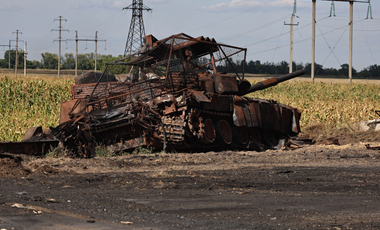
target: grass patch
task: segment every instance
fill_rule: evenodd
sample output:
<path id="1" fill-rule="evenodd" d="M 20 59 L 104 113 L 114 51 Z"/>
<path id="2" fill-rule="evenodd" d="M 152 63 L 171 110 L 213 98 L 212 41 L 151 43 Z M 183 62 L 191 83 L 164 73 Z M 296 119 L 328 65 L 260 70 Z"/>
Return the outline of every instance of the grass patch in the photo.
<path id="1" fill-rule="evenodd" d="M 145 147 L 139 146 L 131 153 L 134 154 L 151 154 L 153 152 L 153 148 L 148 146 L 149 147 Z"/>
<path id="2" fill-rule="evenodd" d="M 111 157 L 116 156 L 116 154 L 105 146 L 106 145 L 100 145 L 98 144 L 95 148 L 95 157 Z"/>
<path id="3" fill-rule="evenodd" d="M 42 157 L 48 159 L 58 158 L 66 156 L 66 154 L 65 150 L 59 147 L 53 147 L 51 146 L 49 151 Z"/>

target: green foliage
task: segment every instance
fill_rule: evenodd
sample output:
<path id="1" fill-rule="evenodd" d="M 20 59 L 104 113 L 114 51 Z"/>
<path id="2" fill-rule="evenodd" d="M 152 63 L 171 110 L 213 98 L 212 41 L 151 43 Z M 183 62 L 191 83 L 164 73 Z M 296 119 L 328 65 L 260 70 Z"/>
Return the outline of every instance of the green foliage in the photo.
<path id="1" fill-rule="evenodd" d="M 102 145 L 98 144 L 95 148 L 95 156 L 98 157 L 110 157 L 115 156 L 115 153 L 109 149 L 104 145 Z"/>
<path id="2" fill-rule="evenodd" d="M 58 55 L 45 52 L 46 53 L 42 53 L 41 56 L 42 58 L 41 63 L 44 69 L 58 69 Z"/>
<path id="3" fill-rule="evenodd" d="M 106 64 L 107 63 L 112 63 L 119 59 L 123 58 L 122 54 L 117 57 L 112 57 L 112 55 L 106 55 L 108 56 L 103 55 L 101 60 L 99 60 L 99 67 L 101 71 L 104 71 Z M 129 67 L 127 67 L 119 65 L 115 65 L 113 66 L 109 66 L 108 72 L 114 74 L 119 74 L 128 73 L 129 71 Z"/>
<path id="4" fill-rule="evenodd" d="M 9 56 L 10 54 L 10 58 L 11 68 L 14 68 L 15 64 L 16 54 L 16 50 L 6 50 L 4 53 L 4 59 L 0 59 L 0 68 L 8 68 L 9 62 Z M 24 64 L 24 51 L 18 51 L 18 68 L 23 68 Z"/>
<path id="5" fill-rule="evenodd" d="M 360 72 L 358 74 L 359 77 L 368 79 L 369 78 L 380 78 L 380 65 L 375 65 L 377 64 L 373 65 L 372 65 L 366 68 Z"/>
<path id="6" fill-rule="evenodd" d="M 62 62 L 62 69 L 75 69 L 75 56 L 71 53 L 66 53 L 62 59 L 63 59 Z"/>
<path id="7" fill-rule="evenodd" d="M 148 146 L 148 147 L 145 148 L 141 146 L 139 146 L 131 153 L 134 154 L 151 154 L 153 152 L 153 148 Z"/>
<path id="8" fill-rule="evenodd" d="M 28 77 L 30 78 L 16 77 L 1 77 L 0 80 L 0 122 L 0 141 L 20 141 L 28 128 L 41 125 L 45 128 L 58 125 L 60 115 L 60 103 L 71 99 L 70 87 L 74 82 L 72 78 L 58 78 L 52 77 L 46 78 Z"/>
<path id="9" fill-rule="evenodd" d="M 66 155 L 64 150 L 59 147 L 50 147 L 50 149 L 47 154 L 44 155 L 44 159 L 45 158 L 49 159 L 62 157 Z"/>

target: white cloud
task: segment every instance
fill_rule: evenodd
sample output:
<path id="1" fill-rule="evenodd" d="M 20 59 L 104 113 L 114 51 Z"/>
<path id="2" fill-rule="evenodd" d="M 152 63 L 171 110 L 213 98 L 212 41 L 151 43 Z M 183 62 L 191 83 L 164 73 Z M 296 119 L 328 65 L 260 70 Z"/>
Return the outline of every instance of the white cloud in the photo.
<path id="1" fill-rule="evenodd" d="M 219 12 L 224 12 L 234 10 L 240 10 L 249 8 L 262 7 L 264 6 L 269 7 L 292 7 L 294 3 L 294 0 L 283 0 L 273 1 L 266 4 L 261 2 L 257 0 L 232 0 L 231 2 L 227 3 L 220 3 L 215 5 L 209 6 L 204 6 L 199 9 L 204 11 Z"/>

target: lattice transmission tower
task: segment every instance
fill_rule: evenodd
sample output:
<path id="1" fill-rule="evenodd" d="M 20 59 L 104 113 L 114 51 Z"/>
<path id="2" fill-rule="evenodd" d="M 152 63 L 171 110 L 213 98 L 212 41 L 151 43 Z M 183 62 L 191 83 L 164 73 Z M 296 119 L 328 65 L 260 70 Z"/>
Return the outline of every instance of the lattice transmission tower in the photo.
<path id="1" fill-rule="evenodd" d="M 126 9 L 131 9 L 132 11 L 132 17 L 131 21 L 128 35 L 125 49 L 124 56 L 135 53 L 135 52 L 140 51 L 139 50 L 143 44 L 143 40 L 145 36 L 145 30 L 143 20 L 143 12 L 144 10 L 149 11 L 153 10 L 152 9 L 143 4 L 143 0 L 132 0 L 132 4 L 127 7 L 123 8 L 123 10 Z"/>

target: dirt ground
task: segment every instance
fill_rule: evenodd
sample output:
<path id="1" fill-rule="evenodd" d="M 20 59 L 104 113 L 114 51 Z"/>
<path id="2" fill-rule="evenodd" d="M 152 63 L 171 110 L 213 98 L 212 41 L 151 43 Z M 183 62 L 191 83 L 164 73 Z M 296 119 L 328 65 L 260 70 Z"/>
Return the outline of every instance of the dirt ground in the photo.
<path id="1" fill-rule="evenodd" d="M 317 144 L 290 150 L 268 150 L 263 152 L 245 151 L 231 151 L 196 153 L 163 153 L 87 159 L 56 158 L 46 159 L 4 153 L 0 155 L 0 229 L 200 229 L 380 229 L 380 150 L 368 150 L 365 145 L 380 146 L 379 133 L 339 133 L 329 136 L 318 135 L 318 127 L 313 127 L 308 132 L 317 140 Z"/>

